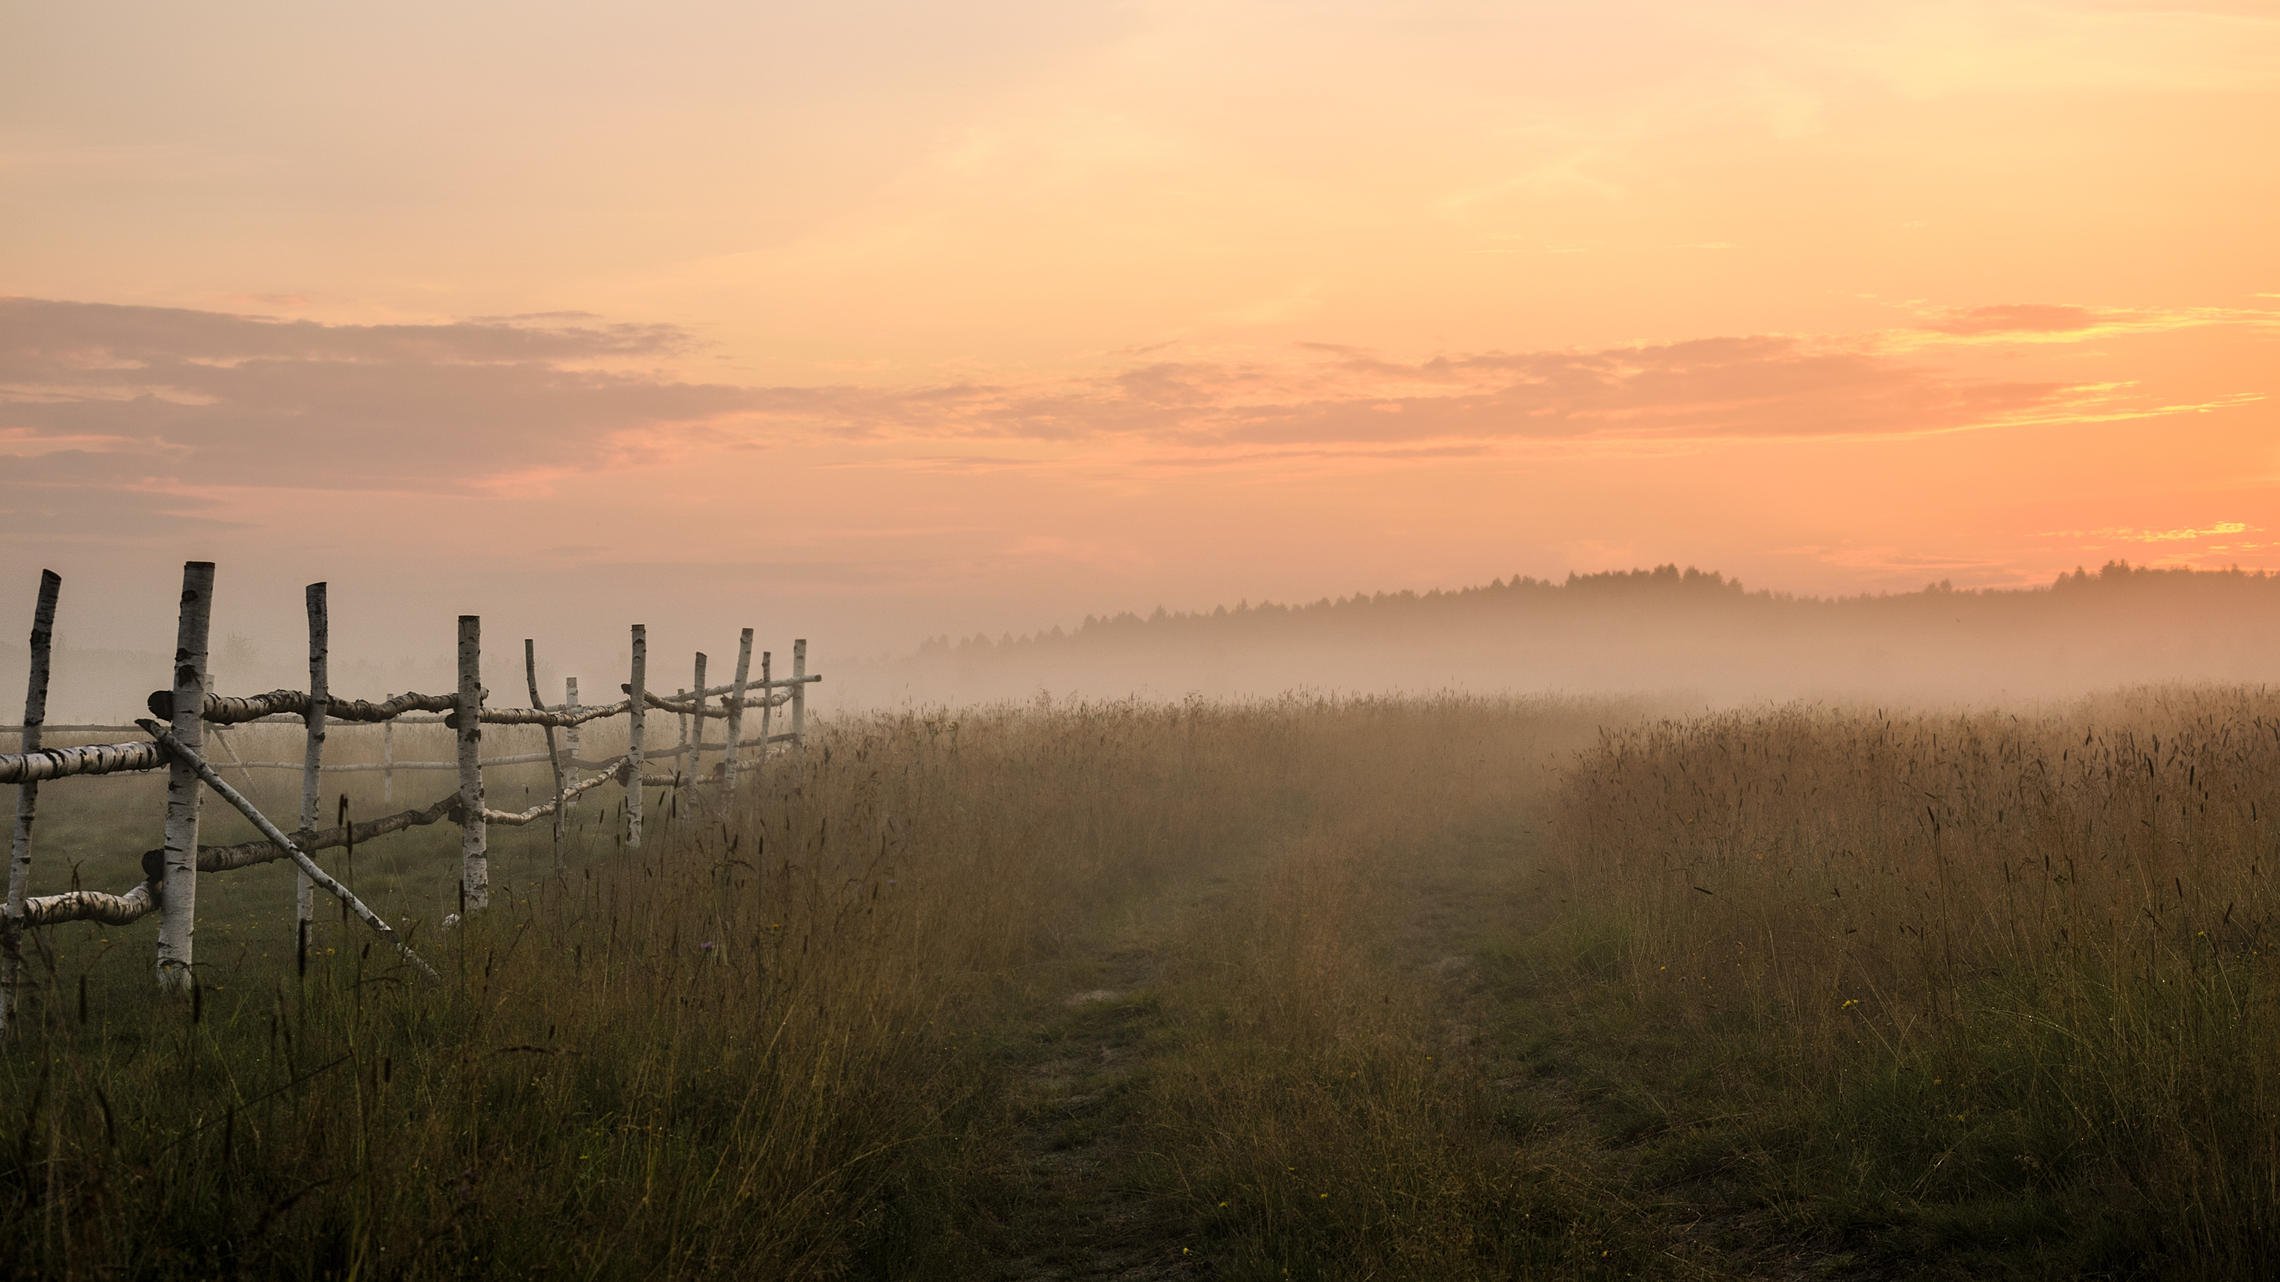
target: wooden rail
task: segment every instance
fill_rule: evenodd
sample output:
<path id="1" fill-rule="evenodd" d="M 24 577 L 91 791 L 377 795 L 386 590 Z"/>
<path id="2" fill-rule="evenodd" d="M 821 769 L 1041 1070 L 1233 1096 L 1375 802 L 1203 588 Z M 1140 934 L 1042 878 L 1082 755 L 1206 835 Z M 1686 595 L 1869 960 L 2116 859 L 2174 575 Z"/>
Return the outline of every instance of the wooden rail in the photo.
<path id="1" fill-rule="evenodd" d="M 805 670 L 805 640 L 795 640 L 793 676 L 774 679 L 770 653 L 761 651 L 758 680 L 752 680 L 753 629 L 741 630 L 734 682 L 705 684 L 705 655 L 697 654 L 690 688 L 670 697 L 648 689 L 646 628 L 633 624 L 631 676 L 614 704 L 580 705 L 576 677 L 566 678 L 563 704 L 545 708 L 538 692 L 534 641 L 523 641 L 528 706 L 489 706 L 481 677 L 481 619 L 470 614 L 457 620 L 457 689 L 449 694 L 400 693 L 377 700 L 339 697 L 328 689 L 329 613 L 324 583 L 307 587 L 310 687 L 231 697 L 210 690 L 206 658 L 214 568 L 209 562 L 186 563 L 171 685 L 145 699 L 152 718 L 129 725 L 48 725 L 44 718 L 60 577 L 42 573 L 24 715 L 18 752 L 0 754 L 0 783 L 18 786 L 5 911 L 0 917 L 0 1035 L 13 1023 L 21 975 L 22 932 L 79 920 L 124 925 L 154 914 L 161 918 L 156 971 L 161 988 L 188 989 L 194 985 L 197 878 L 284 859 L 297 867 L 296 949 L 305 967 L 315 891 L 331 894 L 425 973 L 434 974 L 390 926 L 312 858 L 317 853 L 448 820 L 460 827 L 462 912 L 482 910 L 489 902 L 488 825 L 521 826 L 552 818 L 558 869 L 563 816 L 578 799 L 613 783 L 624 788 L 624 842 L 631 849 L 641 842 L 645 786 L 685 787 L 709 779 L 731 789 L 777 745 L 804 750 L 806 687 L 822 678 Z M 37 896 L 28 893 L 38 788 L 58 779 L 156 771 L 169 770 L 164 845 L 142 855 L 143 881 L 117 894 L 82 889 Z M 325 773 L 380 772 L 388 801 L 395 771 L 456 771 L 458 786 L 435 801 L 362 822 L 317 828 L 321 778 Z M 298 823 L 289 833 L 219 776 L 204 747 L 209 733 L 235 770 L 301 770 Z M 227 726 L 297 722 L 304 730 L 304 752 L 299 762 L 242 761 L 221 732 Z M 501 810 L 485 805 L 486 769 L 542 763 L 552 769 L 552 796 L 523 810 Z M 217 794 L 253 822 L 262 840 L 203 847 L 198 839 L 199 797 Z M 392 731 L 399 722 L 451 728 L 458 749 L 452 761 L 396 761 Z M 328 727 L 375 725 L 383 730 L 380 762 L 324 763 Z M 484 757 L 479 750 L 485 726 L 535 726 L 546 732 L 547 751 Z M 626 751 L 597 760 L 581 755 L 581 727 L 621 715 L 629 722 Z M 653 748 L 645 742 L 646 713 L 671 713 L 683 727 L 677 743 Z M 42 745 L 46 733 L 140 734 L 132 740 L 60 747 Z M 673 774 L 644 774 L 643 763 L 668 758 L 676 762 Z M 776 707 L 789 708 L 791 729 L 775 733 L 770 720 Z M 742 736 L 745 711 L 761 712 L 760 734 Z M 727 722 L 721 739 L 707 741 L 701 731 L 708 719 Z M 572 781 L 569 769 L 595 772 Z"/>

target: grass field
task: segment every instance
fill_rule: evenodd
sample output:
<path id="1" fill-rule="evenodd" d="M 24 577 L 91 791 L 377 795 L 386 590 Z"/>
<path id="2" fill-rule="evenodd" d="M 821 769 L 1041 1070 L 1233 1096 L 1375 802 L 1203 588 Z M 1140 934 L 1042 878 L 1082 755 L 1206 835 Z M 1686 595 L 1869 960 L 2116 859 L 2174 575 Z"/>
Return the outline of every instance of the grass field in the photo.
<path id="1" fill-rule="evenodd" d="M 151 929 L 68 926 L 42 936 L 25 1036 L 0 1054 L 0 1203 L 17 1239 L 0 1268 L 23 1276 L 368 1276 L 1202 1278 L 2253 1276 L 2280 1251 L 2271 872 L 2280 703 L 2258 693 L 2143 693 L 2042 712 L 1935 716 L 1788 708 L 1669 723 L 1629 703 L 1466 699 L 1052 706 L 840 719 L 728 806 L 684 800 L 638 853 L 617 848 L 614 799 L 581 808 L 560 875 L 544 825 L 496 834 L 493 910 L 446 933 L 457 850 L 447 827 L 330 861 L 439 964 L 432 987 L 328 916 L 309 975 L 293 975 L 290 872 L 274 865 L 201 881 L 201 1000 L 162 999 L 150 982 Z M 157 830 L 154 782 L 90 779 L 44 789 L 39 889 L 125 887 Z M 397 792 L 402 804 L 450 789 L 441 774 Z M 211 841 L 241 835 L 209 804 Z M 265 798 L 290 815 L 291 774 Z"/>

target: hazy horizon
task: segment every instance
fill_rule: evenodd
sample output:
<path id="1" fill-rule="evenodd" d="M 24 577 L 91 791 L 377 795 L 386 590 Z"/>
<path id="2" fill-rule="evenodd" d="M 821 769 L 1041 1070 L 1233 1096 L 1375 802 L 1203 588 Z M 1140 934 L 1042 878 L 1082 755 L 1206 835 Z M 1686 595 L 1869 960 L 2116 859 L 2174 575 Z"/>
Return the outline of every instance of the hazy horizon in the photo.
<path id="1" fill-rule="evenodd" d="M 868 651 L 809 635 L 811 668 L 827 678 L 811 695 L 816 711 L 1077 698 L 1269 697 L 1287 691 L 1336 694 L 1439 693 L 1652 697 L 1674 708 L 1730 706 L 1753 701 L 1828 700 L 1914 706 L 2022 706 L 2156 684 L 2280 682 L 2280 656 L 2261 640 L 2280 632 L 2280 574 L 2162 569 L 2112 562 L 2034 587 L 1969 589 L 1938 581 L 1913 591 L 1821 596 L 1750 586 L 1716 572 L 1669 564 L 1540 580 L 1519 575 L 1461 587 L 1365 591 L 1307 602 L 1233 601 L 1188 611 L 1125 609 L 1016 633 L 914 636 Z M 139 644 L 104 644 L 116 636 L 75 622 L 73 585 L 66 582 L 50 701 L 51 721 L 112 721 L 136 714 L 147 688 L 163 682 L 173 621 L 153 612 Z M 365 698 L 453 684 L 453 616 L 437 611 L 424 644 L 379 643 L 359 626 L 373 614 L 332 594 L 334 691 Z M 301 619 L 237 608 L 243 590 L 219 593 L 211 653 L 216 688 L 237 694 L 306 684 Z M 552 702 L 572 674 L 588 699 L 615 691 L 628 673 L 626 625 L 594 617 L 563 634 L 536 634 L 542 696 Z M 669 690 L 690 684 L 694 649 L 709 653 L 708 684 L 728 679 L 736 651 L 733 630 L 701 635 L 680 620 L 649 624 L 651 684 Z M 523 703 L 522 631 L 487 617 L 484 669 L 496 703 Z M 773 650 L 779 675 L 789 671 L 794 630 L 758 631 L 754 651 Z M 21 687 L 23 654 L 0 653 L 0 689 Z"/>
<path id="2" fill-rule="evenodd" d="M 289 637 L 303 582 L 331 581 L 344 636 L 379 652 L 424 645 L 460 611 L 576 648 L 637 618 L 697 641 L 747 625 L 871 654 L 921 635 L 1036 631 L 1091 614 L 1472 584 L 1675 561 L 1811 594 L 2035 584 L 2076 563 L 2275 566 L 2280 170 L 2247 162 L 2280 141 L 2280 14 L 2249 3 L 2009 0 L 1983 4 L 1278 4 L 680 5 L 665 13 L 590 0 L 572 5 L 281 10 L 248 2 L 149 12 L 55 5 L 11 14 L 0 53 L 0 411 L 0 627 L 17 632 L 37 567 L 67 575 L 71 627 L 90 637 L 159 637 L 182 559 L 217 560 L 229 628 Z"/>

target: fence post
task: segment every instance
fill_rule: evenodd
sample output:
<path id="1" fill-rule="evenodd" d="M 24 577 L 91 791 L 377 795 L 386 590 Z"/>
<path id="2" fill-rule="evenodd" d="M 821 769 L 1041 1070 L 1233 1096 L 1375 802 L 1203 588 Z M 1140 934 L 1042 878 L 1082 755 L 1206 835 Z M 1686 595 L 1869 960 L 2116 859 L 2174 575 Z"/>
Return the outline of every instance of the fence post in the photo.
<path id="1" fill-rule="evenodd" d="M 762 706 L 761 729 L 756 769 L 765 775 L 769 753 L 772 749 L 771 740 L 775 689 L 772 679 L 772 651 L 763 651 L 761 658 L 761 685 L 765 695 Z"/>
<path id="2" fill-rule="evenodd" d="M 20 919 L 27 889 L 38 785 L 35 780 L 20 783 L 16 816 L 12 837 L 5 903 L 6 920 L 0 923 L 0 980 L 0 1038 L 5 1036 L 14 1017 L 21 964 Z M 61 579 L 53 570 L 42 569 L 32 629 L 29 638 L 29 665 L 20 749 L 24 753 L 36 752 L 41 746 L 48 684 L 53 627 Z"/>
<path id="3" fill-rule="evenodd" d="M 806 653 L 807 643 L 805 639 L 794 639 L 794 665 L 791 701 L 792 746 L 795 753 L 804 753 L 804 720 Z"/>
<path id="4" fill-rule="evenodd" d="M 552 852 L 555 871 L 560 874 L 565 802 L 561 799 L 565 788 L 564 768 L 558 746 L 556 730 L 551 723 L 543 727 L 553 782 L 554 804 L 552 815 Z M 524 655 L 529 698 L 534 709 L 544 711 L 536 674 L 534 638 L 525 638 Z"/>
<path id="5" fill-rule="evenodd" d="M 641 781 L 646 697 L 646 625 L 634 624 L 631 628 L 631 666 L 629 686 L 629 711 L 628 754 L 631 764 L 626 783 L 626 844 L 629 849 L 639 849 L 641 841 L 643 786 Z"/>
<path id="6" fill-rule="evenodd" d="M 383 804 L 392 803 L 393 797 L 393 765 L 394 761 L 393 740 L 394 721 L 383 722 L 381 753 Z"/>
<path id="7" fill-rule="evenodd" d="M 484 792 L 480 760 L 480 717 L 484 695 L 480 677 L 480 616 L 463 614 L 458 621 L 458 685 L 455 717 L 458 749 L 459 802 L 462 831 L 462 875 L 460 889 L 463 911 L 482 910 L 488 904 L 487 831 L 483 814 Z"/>
<path id="8" fill-rule="evenodd" d="M 703 747 L 706 731 L 703 713 L 706 703 L 704 692 L 708 658 L 704 652 L 696 652 L 694 662 L 691 724 L 692 730 L 688 768 L 683 780 L 692 783 L 701 772 Z"/>
<path id="9" fill-rule="evenodd" d="M 673 760 L 673 771 L 676 779 L 685 778 L 687 771 L 690 715 L 686 712 L 676 712 L 677 737 Z M 689 692 L 685 690 L 676 691 L 676 702 L 686 701 Z"/>
<path id="10" fill-rule="evenodd" d="M 299 826 L 303 839 L 317 828 L 323 750 L 326 738 L 326 715 L 329 704 L 329 619 L 326 583 L 318 582 L 305 587 L 308 634 L 309 700 L 304 713 L 305 745 Z M 296 871 L 296 950 L 297 974 L 305 972 L 307 951 L 313 920 L 314 884 L 305 871 Z"/>
<path id="11" fill-rule="evenodd" d="M 578 680 L 575 676 L 566 676 L 564 680 L 565 690 L 564 710 L 573 715 L 581 711 Z M 565 729 L 565 749 L 574 766 L 581 754 L 581 727 L 575 723 Z"/>
<path id="12" fill-rule="evenodd" d="M 170 762 L 159 892 L 161 916 L 157 945 L 156 976 L 162 988 L 187 992 L 194 984 L 194 942 L 199 810 L 202 783 L 196 770 L 178 757 Z M 173 670 L 171 729 L 175 738 L 196 753 L 203 745 L 203 707 L 207 690 L 208 639 L 215 568 L 212 562 L 185 562 Z"/>
<path id="13" fill-rule="evenodd" d="M 750 671 L 753 637 L 752 628 L 743 628 L 740 634 L 738 655 L 726 722 L 725 741 L 724 774 L 732 787 L 740 764 L 740 744 L 743 710 Z"/>

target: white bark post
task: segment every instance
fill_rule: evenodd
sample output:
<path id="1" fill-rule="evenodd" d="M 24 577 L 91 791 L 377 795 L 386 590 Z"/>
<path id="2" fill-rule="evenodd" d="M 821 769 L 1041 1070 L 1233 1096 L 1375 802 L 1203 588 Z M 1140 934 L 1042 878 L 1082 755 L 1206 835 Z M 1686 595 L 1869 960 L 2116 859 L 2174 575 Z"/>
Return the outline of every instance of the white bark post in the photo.
<path id="1" fill-rule="evenodd" d="M 484 792 L 480 758 L 480 716 L 484 698 L 480 675 L 480 616 L 464 615 L 458 618 L 458 686 L 455 710 L 462 836 L 462 872 L 460 891 L 463 912 L 484 909 L 488 902 L 487 831 L 483 810 Z"/>
<path id="2" fill-rule="evenodd" d="M 35 816 L 38 784 L 34 779 L 19 784 L 18 804 L 12 838 L 5 904 L 6 920 L 0 923 L 0 1037 L 5 1037 L 14 1014 L 21 967 L 21 921 L 31 858 L 31 835 Z M 61 579 L 54 571 L 42 569 L 32 629 L 29 638 L 29 664 L 20 751 L 27 754 L 40 750 L 50 670 L 52 636 Z"/>
<path id="3" fill-rule="evenodd" d="M 631 666 L 629 686 L 628 755 L 633 763 L 627 773 L 625 806 L 626 844 L 629 849 L 639 849 L 641 841 L 643 785 L 641 781 L 642 759 L 645 722 L 646 678 L 646 625 L 634 624 L 631 628 Z"/>
<path id="4" fill-rule="evenodd" d="M 691 718 L 686 711 L 676 713 L 677 736 L 673 762 L 674 776 L 678 778 L 686 778 L 689 749 L 689 725 Z M 676 692 L 676 702 L 686 702 L 690 692 L 682 690 Z"/>
<path id="5" fill-rule="evenodd" d="M 308 584 L 305 593 L 308 632 L 309 702 L 304 714 L 306 736 L 298 832 L 305 834 L 315 832 L 319 817 L 319 795 L 323 753 L 326 736 L 326 711 L 329 700 L 329 619 L 326 583 Z M 296 876 L 296 953 L 298 972 L 305 971 L 307 951 L 313 923 L 315 885 L 304 871 Z"/>
<path id="6" fill-rule="evenodd" d="M 704 691 L 707 666 L 707 655 L 698 651 L 694 657 L 693 687 L 692 691 L 693 709 L 690 719 L 692 727 L 689 757 L 684 778 L 692 783 L 701 772 L 703 744 L 705 737 L 705 719 L 702 715 L 706 702 Z"/>
<path id="7" fill-rule="evenodd" d="M 565 676 L 565 690 L 564 711 L 574 715 L 581 711 L 578 681 L 575 676 Z M 581 729 L 575 723 L 565 729 L 565 750 L 572 763 L 576 764 L 581 755 Z M 565 811 L 569 806 L 573 803 L 565 803 Z"/>
<path id="8" fill-rule="evenodd" d="M 740 634 L 738 655 L 726 721 L 724 771 L 728 785 L 733 789 L 741 757 L 740 746 L 743 711 L 752 657 L 753 629 L 744 627 Z"/>
<path id="9" fill-rule="evenodd" d="M 775 693 L 772 683 L 772 651 L 763 651 L 761 658 L 761 684 L 766 696 L 763 701 L 757 761 L 757 769 L 764 774 L 771 749 L 770 740 L 771 736 Z"/>
<path id="10" fill-rule="evenodd" d="M 555 727 L 549 723 L 543 727 L 555 796 L 558 800 L 553 813 L 552 832 L 552 850 L 554 869 L 558 875 L 561 869 L 563 826 L 563 805 L 559 800 L 566 788 L 563 763 L 559 752 Z M 526 677 L 531 707 L 544 712 L 536 674 L 534 638 L 525 638 L 524 645 Z"/>
<path id="11" fill-rule="evenodd" d="M 795 639 L 794 646 L 793 676 L 794 684 L 791 691 L 791 720 L 792 746 L 795 753 L 804 753 L 804 720 L 806 653 L 807 643 L 805 639 Z"/>
<path id="12" fill-rule="evenodd" d="M 194 985 L 194 942 L 199 814 L 202 782 L 196 769 L 178 757 L 170 763 L 159 893 L 161 919 L 158 933 L 156 975 L 163 989 L 187 991 Z M 215 566 L 210 562 L 187 562 L 184 567 L 174 664 L 171 715 L 173 737 L 194 753 L 203 747 L 203 715 L 207 686 L 207 656 Z"/>
<path id="13" fill-rule="evenodd" d="M 382 800 L 385 805 L 393 802 L 393 721 L 383 722 L 381 752 Z"/>

